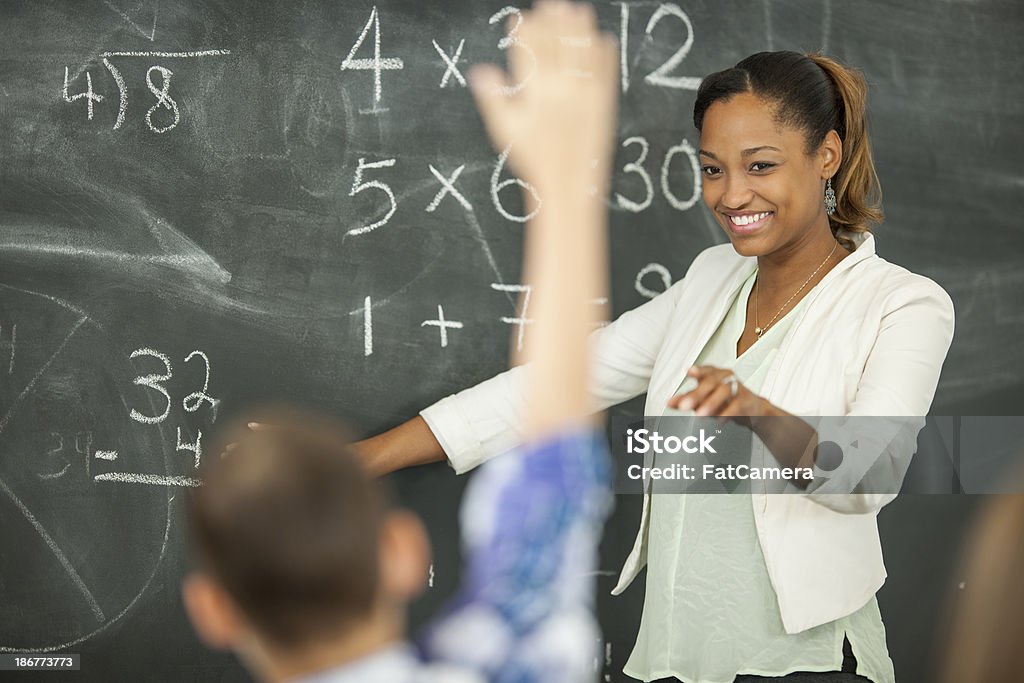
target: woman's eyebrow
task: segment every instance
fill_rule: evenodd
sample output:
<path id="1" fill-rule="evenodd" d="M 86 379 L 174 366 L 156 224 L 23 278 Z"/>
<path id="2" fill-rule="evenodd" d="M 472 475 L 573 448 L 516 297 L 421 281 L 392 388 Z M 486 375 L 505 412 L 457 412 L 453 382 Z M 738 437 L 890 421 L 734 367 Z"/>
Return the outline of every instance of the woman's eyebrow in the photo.
<path id="1" fill-rule="evenodd" d="M 773 146 L 767 145 L 760 146 L 746 149 L 741 152 L 741 156 L 748 156 L 763 150 L 772 150 L 781 153 L 781 150 Z M 714 154 L 708 151 L 701 149 L 699 151 L 699 155 L 708 157 L 717 161 L 718 159 Z"/>

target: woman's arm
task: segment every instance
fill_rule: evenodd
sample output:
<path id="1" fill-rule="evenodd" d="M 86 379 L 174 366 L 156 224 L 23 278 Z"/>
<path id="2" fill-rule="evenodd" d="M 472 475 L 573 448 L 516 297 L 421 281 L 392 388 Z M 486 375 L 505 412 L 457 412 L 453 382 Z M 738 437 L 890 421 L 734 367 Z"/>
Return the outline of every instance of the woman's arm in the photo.
<path id="1" fill-rule="evenodd" d="M 926 278 L 914 275 L 914 282 L 901 284 L 890 292 L 888 306 L 862 374 L 846 422 L 824 419 L 818 430 L 820 440 L 843 444 L 859 443 L 853 458 L 844 457 L 843 463 L 822 486 L 811 486 L 810 499 L 840 512 L 857 513 L 876 512 L 896 497 L 916 448 L 918 434 L 923 427 L 934 397 L 943 364 L 953 337 L 955 314 L 952 300 L 940 286 Z"/>
<path id="2" fill-rule="evenodd" d="M 457 473 L 464 473 L 495 455 L 508 451 L 522 442 L 526 405 L 525 366 L 518 366 L 445 398 L 426 408 L 419 415 L 392 429 L 354 444 L 355 451 L 371 471 L 378 475 L 404 468 L 448 459 Z M 684 284 L 684 278 L 650 301 L 621 315 L 618 319 L 590 334 L 592 370 L 589 380 L 590 410 L 603 410 L 647 391 L 654 365 Z"/>
<path id="3" fill-rule="evenodd" d="M 404 423 L 380 434 L 351 444 L 350 448 L 372 476 L 380 476 L 403 468 L 445 460 L 445 454 L 441 445 L 423 418 L 418 415 Z"/>

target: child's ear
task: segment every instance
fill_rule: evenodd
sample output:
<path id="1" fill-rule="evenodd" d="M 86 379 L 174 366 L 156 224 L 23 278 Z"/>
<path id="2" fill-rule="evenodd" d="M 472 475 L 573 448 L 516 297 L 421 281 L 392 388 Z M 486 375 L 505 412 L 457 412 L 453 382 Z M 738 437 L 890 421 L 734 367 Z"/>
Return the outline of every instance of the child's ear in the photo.
<path id="1" fill-rule="evenodd" d="M 430 546 L 426 530 L 417 516 L 409 512 L 395 511 L 388 514 L 382 524 L 380 546 L 381 589 L 386 597 L 407 601 L 417 597 L 425 588 L 431 556 Z"/>
<path id="2" fill-rule="evenodd" d="M 185 608 L 195 630 L 201 639 L 208 647 L 216 649 L 231 649 L 239 643 L 243 636 L 244 626 L 236 609 L 223 589 L 206 574 L 199 572 L 191 572 L 185 578 L 182 587 L 182 594 Z"/>

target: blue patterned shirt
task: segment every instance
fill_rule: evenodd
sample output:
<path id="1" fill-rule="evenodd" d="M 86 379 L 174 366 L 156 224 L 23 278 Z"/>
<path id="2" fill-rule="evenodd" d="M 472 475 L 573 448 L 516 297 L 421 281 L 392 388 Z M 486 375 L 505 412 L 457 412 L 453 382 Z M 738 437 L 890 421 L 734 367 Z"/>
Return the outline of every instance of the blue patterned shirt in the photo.
<path id="1" fill-rule="evenodd" d="M 441 683 L 574 683 L 594 680 L 601 638 L 593 607 L 598 545 L 605 520 L 611 511 L 610 461 L 604 437 L 592 428 L 579 426 L 539 441 L 482 465 L 467 489 L 460 511 L 462 535 L 467 564 L 463 586 L 447 608 L 427 626 L 415 649 L 404 643 L 387 648 L 355 662 L 302 679 L 299 683 Z"/>

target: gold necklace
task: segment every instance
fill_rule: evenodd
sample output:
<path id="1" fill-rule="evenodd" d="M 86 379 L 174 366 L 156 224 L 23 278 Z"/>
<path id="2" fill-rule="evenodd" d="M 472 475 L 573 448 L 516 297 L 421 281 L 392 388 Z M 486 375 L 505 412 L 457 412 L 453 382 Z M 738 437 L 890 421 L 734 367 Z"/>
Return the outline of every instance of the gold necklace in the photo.
<path id="1" fill-rule="evenodd" d="M 789 304 L 804 288 L 831 257 L 838 246 L 838 241 L 836 241 L 830 253 L 800 287 L 779 310 L 767 325 L 762 329 L 758 324 L 758 298 L 759 280 L 755 282 L 754 292 L 755 318 L 755 333 L 759 340 L 767 329 L 772 325 L 782 312 Z"/>

